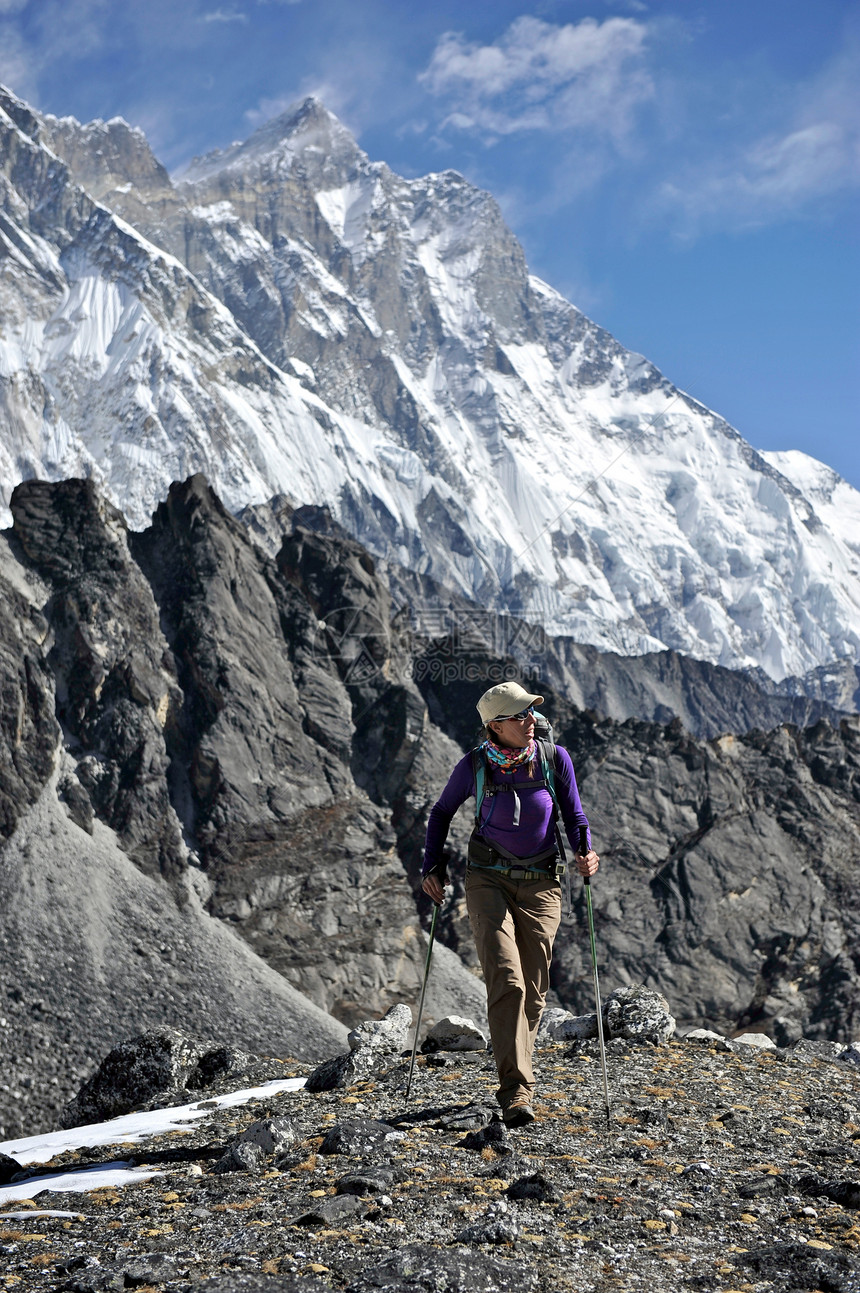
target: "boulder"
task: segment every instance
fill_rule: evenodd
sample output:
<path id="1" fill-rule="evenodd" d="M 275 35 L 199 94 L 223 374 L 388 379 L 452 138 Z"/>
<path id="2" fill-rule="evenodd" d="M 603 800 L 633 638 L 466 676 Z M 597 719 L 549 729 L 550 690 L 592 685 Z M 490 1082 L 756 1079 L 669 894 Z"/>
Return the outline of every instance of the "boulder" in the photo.
<path id="1" fill-rule="evenodd" d="M 847 1048 L 841 1043 L 830 1041 L 820 1041 L 801 1038 L 789 1048 L 789 1053 L 794 1057 L 809 1062 L 816 1060 L 821 1060 L 833 1062 L 839 1059 L 842 1053 Z"/>
<path id="2" fill-rule="evenodd" d="M 267 1158 L 281 1152 L 295 1140 L 296 1134 L 292 1124 L 286 1117 L 261 1119 L 250 1126 L 237 1138 L 238 1142 L 258 1146 Z"/>
<path id="3" fill-rule="evenodd" d="M 577 1016 L 570 1012 L 553 1008 L 553 1011 L 545 1011 L 538 1033 L 538 1042 L 557 1041 L 588 1040 L 598 1036 L 597 1015 L 594 1013 Z"/>
<path id="4" fill-rule="evenodd" d="M 390 1139 L 403 1135 L 389 1124 L 370 1119 L 354 1119 L 341 1122 L 330 1129 L 320 1146 L 319 1153 L 324 1155 L 341 1154 L 352 1156 L 373 1153 L 382 1149 Z"/>
<path id="5" fill-rule="evenodd" d="M 9 1156 L 4 1153 L 0 1153 L 0 1185 L 5 1185 L 11 1182 L 17 1174 L 23 1170 L 22 1165 L 15 1159 Z"/>
<path id="6" fill-rule="evenodd" d="M 348 1035 L 348 1043 L 352 1051 L 364 1049 L 380 1054 L 399 1054 L 406 1048 L 409 1029 L 412 1024 L 412 1012 L 408 1006 L 398 1003 L 389 1008 L 382 1019 L 365 1021 L 356 1026 Z"/>
<path id="7" fill-rule="evenodd" d="M 191 1075 L 197 1068 L 207 1049 L 206 1044 L 170 1027 L 162 1027 L 121 1043 L 108 1054 L 96 1071 L 64 1109 L 60 1121 L 61 1127 L 68 1128 L 104 1121 L 144 1107 L 157 1097 L 183 1092 Z"/>
<path id="8" fill-rule="evenodd" d="M 394 1181 L 394 1172 L 382 1168 L 376 1168 L 372 1170 L 357 1171 L 346 1174 L 336 1182 L 336 1194 L 351 1194 L 363 1197 L 374 1195 L 383 1195 L 393 1187 Z"/>
<path id="9" fill-rule="evenodd" d="M 294 1218 L 293 1225 L 311 1228 L 332 1227 L 339 1227 L 363 1216 L 368 1207 L 358 1195 L 346 1193 L 327 1198 L 316 1200 L 307 1211 Z"/>
<path id="10" fill-rule="evenodd" d="M 609 1038 L 620 1038 L 637 1042 L 666 1043 L 675 1033 L 675 1020 L 670 1012 L 668 1002 L 660 993 L 640 985 L 631 985 L 615 990 L 605 1002 L 604 1012 Z"/>
<path id="11" fill-rule="evenodd" d="M 212 1170 L 214 1174 L 219 1175 L 238 1171 L 258 1173 L 262 1171 L 267 1157 L 260 1145 L 236 1139 L 228 1148 L 224 1155 L 215 1164 Z"/>
<path id="12" fill-rule="evenodd" d="M 244 1050 L 228 1045 L 218 1045 L 187 1035 L 175 1027 L 162 1026 L 121 1043 L 111 1051 L 61 1114 L 60 1126 L 66 1128 L 103 1121 L 157 1103 L 182 1102 L 189 1093 L 204 1090 L 216 1081 L 234 1075 L 237 1085 L 250 1067 L 266 1064 Z"/>
<path id="13" fill-rule="evenodd" d="M 695 1042 L 704 1045 L 712 1046 L 719 1050 L 728 1050 L 725 1037 L 723 1035 L 704 1028 L 699 1028 L 691 1030 L 685 1034 L 683 1040 Z"/>
<path id="14" fill-rule="evenodd" d="M 731 1039 L 730 1046 L 733 1049 L 736 1045 L 752 1047 L 763 1050 L 776 1049 L 776 1045 L 770 1037 L 763 1033 L 747 1032 Z"/>
<path id="15" fill-rule="evenodd" d="M 426 1054 L 438 1051 L 476 1051 L 485 1050 L 487 1046 L 487 1038 L 472 1020 L 456 1016 L 447 1016 L 436 1023 L 430 1030 L 421 1046 L 421 1051 Z"/>
<path id="16" fill-rule="evenodd" d="M 259 1120 L 254 1123 L 233 1140 L 225 1153 L 212 1169 L 215 1174 L 237 1171 L 261 1171 L 268 1158 L 285 1150 L 295 1140 L 295 1132 L 290 1121 L 284 1117 Z"/>
<path id="17" fill-rule="evenodd" d="M 399 1055 L 393 1056 L 389 1053 L 376 1051 L 370 1048 L 361 1048 L 358 1050 L 344 1053 L 322 1063 L 311 1073 L 306 1082 L 305 1088 L 308 1092 L 315 1093 L 349 1087 L 357 1083 L 377 1076 L 399 1060 Z"/>
<path id="18" fill-rule="evenodd" d="M 544 1008 L 538 1028 L 537 1041 L 539 1045 L 553 1040 L 552 1030 L 555 1026 L 563 1021 L 574 1017 L 570 1011 L 557 1007 L 548 1006 Z"/>
<path id="19" fill-rule="evenodd" d="M 507 1189 L 506 1194 L 510 1199 L 523 1201 L 558 1202 L 558 1196 L 550 1181 L 540 1171 L 530 1175 L 516 1178 Z"/>
<path id="20" fill-rule="evenodd" d="M 506 1199 L 502 1198 L 491 1204 L 484 1214 L 473 1223 L 462 1230 L 456 1235 L 457 1242 L 467 1244 L 514 1244 L 519 1236 L 520 1228 L 515 1217 L 511 1213 Z"/>
<path id="21" fill-rule="evenodd" d="M 483 1153 L 488 1150 L 500 1155 L 508 1155 L 512 1153 L 509 1131 L 502 1121 L 494 1120 L 487 1125 L 477 1130 L 469 1132 L 459 1144 L 464 1148 L 477 1151 Z"/>

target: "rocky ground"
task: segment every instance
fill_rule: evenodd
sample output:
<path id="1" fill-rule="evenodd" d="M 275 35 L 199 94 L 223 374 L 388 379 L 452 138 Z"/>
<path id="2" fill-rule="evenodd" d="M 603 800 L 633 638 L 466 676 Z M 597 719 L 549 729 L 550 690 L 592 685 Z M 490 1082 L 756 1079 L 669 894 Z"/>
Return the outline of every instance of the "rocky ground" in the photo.
<path id="1" fill-rule="evenodd" d="M 6 1288 L 90 1293 L 126 1289 L 239 1291 L 420 1290 L 434 1293 L 521 1290 L 699 1289 L 851 1292 L 860 1289 L 860 1069 L 818 1058 L 807 1042 L 787 1050 L 761 1050 L 735 1042 L 673 1041 L 659 1046 L 614 1039 L 607 1048 L 613 1111 L 607 1121 L 597 1043 L 554 1043 L 540 1050 L 536 1125 L 509 1133 L 493 1116 L 495 1075 L 487 1053 L 432 1055 L 418 1060 L 409 1105 L 404 1104 L 406 1058 L 374 1080 L 336 1091 L 289 1093 L 230 1109 L 214 1109 L 203 1121 L 135 1148 L 133 1157 L 163 1173 L 146 1183 L 83 1194 L 43 1194 L 27 1205 L 8 1203 L 0 1217 L 0 1263 Z M 274 1152 L 232 1153 L 237 1138 L 262 1119 L 273 1133 Z M 68 1153 L 51 1166 L 129 1159 L 127 1146 Z M 287 1061 L 284 1076 L 310 1071 Z"/>

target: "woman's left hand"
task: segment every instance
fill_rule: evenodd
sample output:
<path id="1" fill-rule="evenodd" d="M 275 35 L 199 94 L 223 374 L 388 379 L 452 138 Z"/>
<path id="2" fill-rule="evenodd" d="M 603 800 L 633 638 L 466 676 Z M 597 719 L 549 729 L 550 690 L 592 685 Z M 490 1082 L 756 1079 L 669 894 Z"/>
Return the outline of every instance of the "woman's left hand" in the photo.
<path id="1" fill-rule="evenodd" d="M 599 867 L 599 857 L 592 848 L 585 856 L 579 853 L 575 854 L 575 861 L 580 874 L 584 877 L 591 877 L 596 873 Z"/>

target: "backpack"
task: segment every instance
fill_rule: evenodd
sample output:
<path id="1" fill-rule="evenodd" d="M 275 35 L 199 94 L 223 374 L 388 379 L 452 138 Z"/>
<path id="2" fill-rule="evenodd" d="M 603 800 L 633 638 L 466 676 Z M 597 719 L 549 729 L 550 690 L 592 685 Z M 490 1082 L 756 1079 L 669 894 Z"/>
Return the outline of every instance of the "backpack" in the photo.
<path id="1" fill-rule="evenodd" d="M 533 789 L 545 786 L 551 796 L 553 808 L 552 815 L 557 851 L 562 864 L 566 863 L 566 853 L 559 823 L 559 808 L 555 786 L 556 752 L 551 723 L 542 715 L 535 713 L 535 740 L 541 763 L 542 779 L 531 783 Z M 484 798 L 500 793 L 516 793 L 514 786 L 496 786 L 487 778 L 488 762 L 482 746 L 478 746 L 471 751 L 475 800 L 475 822 L 471 841 L 473 845 L 476 834 L 480 839 L 481 811 Z M 514 814 L 514 826 L 519 822 L 519 801 L 517 796 Z"/>

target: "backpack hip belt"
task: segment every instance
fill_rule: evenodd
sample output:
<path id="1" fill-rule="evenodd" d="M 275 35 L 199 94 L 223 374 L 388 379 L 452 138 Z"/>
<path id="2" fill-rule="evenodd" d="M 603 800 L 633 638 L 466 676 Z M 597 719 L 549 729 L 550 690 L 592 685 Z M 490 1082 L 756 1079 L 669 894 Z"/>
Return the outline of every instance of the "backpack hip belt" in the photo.
<path id="1" fill-rule="evenodd" d="M 566 869 L 565 864 L 555 845 L 534 855 L 521 857 L 511 854 L 499 846 L 492 846 L 482 837 L 473 832 L 468 847 L 468 869 L 487 869 L 496 871 L 516 880 L 527 879 L 538 879 L 551 877 L 559 881 Z"/>

